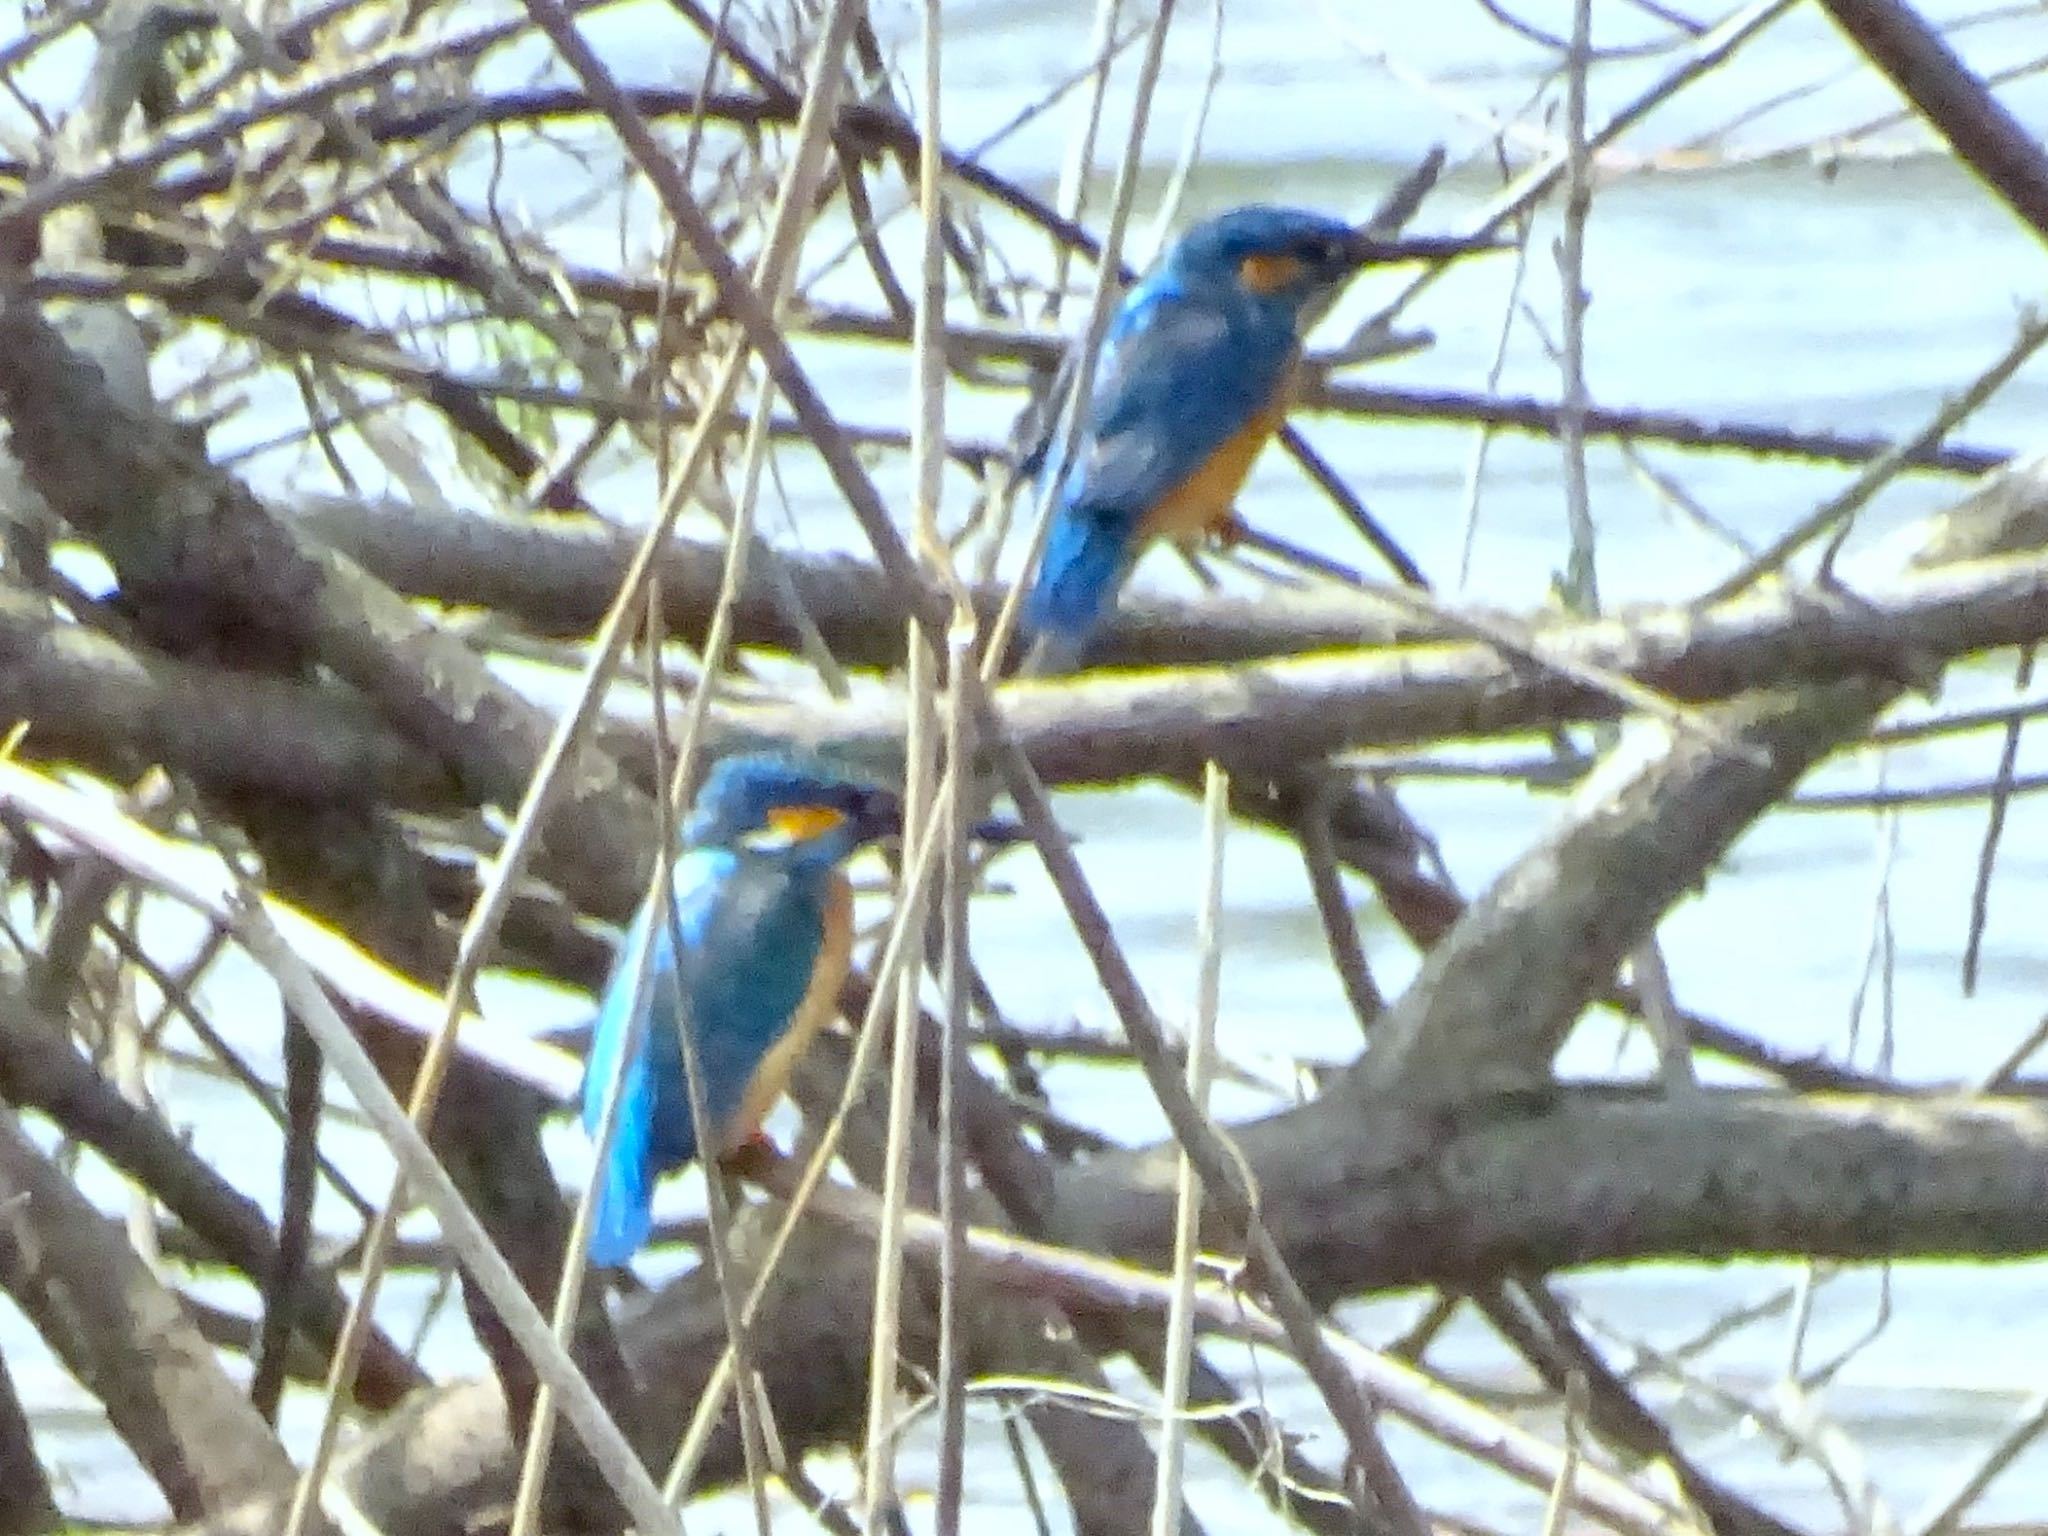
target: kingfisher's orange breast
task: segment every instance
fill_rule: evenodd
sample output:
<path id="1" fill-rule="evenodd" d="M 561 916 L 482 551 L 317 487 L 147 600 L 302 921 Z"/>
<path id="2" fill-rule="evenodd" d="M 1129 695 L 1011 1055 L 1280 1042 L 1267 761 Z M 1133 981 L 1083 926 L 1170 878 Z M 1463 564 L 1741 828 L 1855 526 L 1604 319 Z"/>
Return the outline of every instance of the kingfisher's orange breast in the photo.
<path id="1" fill-rule="evenodd" d="M 843 871 L 835 874 L 827 893 L 822 938 L 809 985 L 779 1040 L 764 1054 L 744 1092 L 739 1109 L 724 1128 L 720 1141 L 723 1151 L 732 1151 L 752 1137 L 786 1088 L 796 1062 L 837 1011 L 839 993 L 849 969 L 853 937 L 851 885 Z"/>
<path id="2" fill-rule="evenodd" d="M 1217 529 L 1226 519 L 1257 458 L 1285 418 L 1290 390 L 1283 386 L 1269 406 L 1216 448 L 1202 465 L 1154 504 L 1138 522 L 1141 539 L 1168 538 L 1190 543 Z"/>

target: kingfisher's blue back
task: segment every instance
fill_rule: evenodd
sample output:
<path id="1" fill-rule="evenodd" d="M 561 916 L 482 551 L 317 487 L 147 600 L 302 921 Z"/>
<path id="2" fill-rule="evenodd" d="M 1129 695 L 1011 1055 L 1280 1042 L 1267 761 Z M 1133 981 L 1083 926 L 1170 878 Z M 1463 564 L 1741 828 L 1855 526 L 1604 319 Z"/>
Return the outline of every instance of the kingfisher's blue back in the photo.
<path id="1" fill-rule="evenodd" d="M 1287 388 L 1307 325 L 1323 300 L 1357 269 L 1349 225 L 1305 210 L 1249 206 L 1211 219 L 1190 230 L 1125 298 L 1108 331 L 1073 464 L 1061 486 L 1048 540 L 1021 614 L 1024 634 L 1038 642 L 1038 670 L 1062 670 L 1077 663 L 1142 552 L 1154 538 L 1194 536 L 1222 524 L 1260 449 L 1284 416 Z"/>
<path id="2" fill-rule="evenodd" d="M 1261 310 L 1188 294 L 1169 271 L 1132 291 L 1107 336 L 1088 416 L 1023 616 L 1027 631 L 1084 642 L 1100 625 L 1148 540 L 1147 518 L 1174 491 L 1195 477 L 1217 451 L 1270 408 L 1297 354 L 1293 329 L 1276 327 Z"/>

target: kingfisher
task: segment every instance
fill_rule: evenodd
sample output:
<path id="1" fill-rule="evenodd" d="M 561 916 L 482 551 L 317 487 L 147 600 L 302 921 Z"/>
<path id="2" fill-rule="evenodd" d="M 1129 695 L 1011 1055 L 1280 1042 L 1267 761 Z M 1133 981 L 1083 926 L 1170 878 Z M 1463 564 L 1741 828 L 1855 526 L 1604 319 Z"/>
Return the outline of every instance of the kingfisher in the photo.
<path id="1" fill-rule="evenodd" d="M 1231 509 L 1257 457 L 1284 420 L 1305 337 L 1365 265 L 1463 254 L 1491 243 L 1460 239 L 1388 238 L 1315 211 L 1254 204 L 1227 211 L 1190 228 L 1124 298 L 1108 329 L 1071 467 L 1061 485 L 1043 554 L 1021 613 L 1027 673 L 1063 672 L 1078 665 L 1141 554 L 1158 538 L 1191 543 L 1211 534 L 1229 541 L 1242 532 Z"/>
<path id="2" fill-rule="evenodd" d="M 583 1083 L 582 1122 L 594 1137 L 621 1053 L 627 1050 L 616 1135 L 604 1164 L 589 1247 L 592 1261 L 604 1267 L 626 1264 L 649 1236 L 654 1182 L 701 1156 L 724 1157 L 754 1138 L 805 1049 L 833 1016 L 850 961 L 853 934 L 851 889 L 843 866 L 859 849 L 902 829 L 899 797 L 812 758 L 764 753 L 727 756 L 714 765 L 694 801 L 673 867 L 670 910 L 652 900 L 635 916 L 601 998 Z M 704 1097 L 713 1125 L 702 1135 L 691 1114 L 680 1032 L 685 1015 L 693 1029 Z M 652 945 L 641 1016 L 634 1013 L 640 965 Z"/>

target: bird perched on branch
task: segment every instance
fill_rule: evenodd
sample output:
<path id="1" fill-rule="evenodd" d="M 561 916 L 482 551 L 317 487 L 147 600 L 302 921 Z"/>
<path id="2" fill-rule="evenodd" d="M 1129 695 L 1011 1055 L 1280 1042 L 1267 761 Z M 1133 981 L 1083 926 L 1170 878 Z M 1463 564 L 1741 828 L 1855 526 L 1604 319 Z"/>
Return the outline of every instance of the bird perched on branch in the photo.
<path id="1" fill-rule="evenodd" d="M 617 1130 L 603 1167 L 589 1254 L 601 1266 L 627 1263 L 648 1237 L 654 1181 L 705 1153 L 721 1157 L 747 1143 L 784 1089 L 795 1062 L 835 1011 L 852 944 L 852 900 L 843 865 L 860 847 L 900 831 L 902 810 L 896 795 L 808 759 L 763 754 L 727 757 L 713 767 L 695 800 L 673 868 L 671 909 L 650 901 L 629 928 L 598 1011 L 583 1087 L 582 1123 L 595 1136 L 611 1084 L 625 1056 Z M 711 1134 L 701 1135 L 691 1112 L 680 1029 L 686 1020 L 692 1031 Z M 651 943 L 647 986 L 639 986 L 642 959 Z"/>
<path id="2" fill-rule="evenodd" d="M 1206 220 L 1187 232 L 1125 297 L 1108 330 L 1073 461 L 1059 491 L 1049 535 L 1021 615 L 1028 673 L 1061 672 L 1078 665 L 1140 555 L 1157 539 L 1192 540 L 1237 532 L 1231 508 L 1261 449 L 1285 419 L 1293 375 L 1307 333 L 1356 274 L 1366 265 L 1455 255 L 1490 247 L 1491 241 L 1385 237 L 1309 210 L 1248 205 Z"/>

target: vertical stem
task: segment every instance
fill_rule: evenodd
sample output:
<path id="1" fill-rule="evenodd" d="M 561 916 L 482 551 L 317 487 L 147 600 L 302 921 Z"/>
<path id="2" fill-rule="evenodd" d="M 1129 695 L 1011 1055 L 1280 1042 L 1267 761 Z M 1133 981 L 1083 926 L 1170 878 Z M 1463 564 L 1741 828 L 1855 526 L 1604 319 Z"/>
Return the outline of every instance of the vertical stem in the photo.
<path id="1" fill-rule="evenodd" d="M 2016 717 L 2007 725 L 1988 810 L 1988 818 L 1971 892 L 1968 928 L 1961 969 L 1961 987 L 1964 998 L 1974 997 L 1977 985 L 1982 942 L 1988 919 L 1989 894 L 1998 848 L 2005 826 L 2022 730 L 2022 721 Z M 2037 652 L 2031 646 L 2021 651 L 2015 682 L 2015 692 L 2023 695 L 2031 686 Z"/>
<path id="2" fill-rule="evenodd" d="M 895 997 L 895 980 L 909 952 L 923 940 L 905 919 L 911 909 L 923 910 L 925 893 L 937 862 L 937 843 L 928 839 L 913 853 L 907 848 L 901 865 L 897 914 L 893 916 L 872 971 L 870 1002 L 856 1031 L 855 1048 L 838 1109 L 823 1130 L 762 1263 L 757 1270 L 743 1313 L 750 1322 L 765 1298 L 780 1257 L 835 1155 L 846 1117 L 863 1090 L 882 1032 L 882 1015 Z M 664 1484 L 664 1496 L 675 1505 L 685 1496 L 719 1419 L 732 1378 L 732 1356 L 729 1349 L 722 1354 L 706 1382 Z"/>
<path id="3" fill-rule="evenodd" d="M 974 757 L 973 713 L 958 684 L 973 666 L 974 619 L 971 609 L 964 609 L 949 635 L 946 766 L 952 789 L 945 831 L 945 881 L 942 893 L 942 1040 L 938 1111 L 939 1177 L 938 1209 L 941 1223 L 939 1365 L 937 1388 L 940 1429 L 935 1527 L 940 1536 L 958 1536 L 964 1489 L 966 1375 L 960 1297 L 965 1225 L 965 1151 L 958 1132 L 958 1083 L 967 1070 L 965 1037 L 971 984 L 968 936 L 969 896 L 973 873 L 969 855 L 971 765 Z"/>
<path id="4" fill-rule="evenodd" d="M 1185 1413 L 1191 1365 L 1196 1264 L 1199 1252 L 1199 1221 L 1203 1195 L 1201 1178 L 1185 1147 L 1179 1159 L 1173 1286 L 1168 1315 L 1161 1382 L 1163 1419 L 1151 1536 L 1177 1536 L 1182 1520 Z M 1228 827 L 1228 774 L 1212 760 L 1205 770 L 1204 841 L 1206 876 L 1198 925 L 1199 966 L 1195 1013 L 1186 1067 L 1188 1092 L 1198 1113 L 1206 1116 L 1222 957 L 1220 931 L 1224 850 Z"/>
<path id="5" fill-rule="evenodd" d="M 923 226 L 919 288 L 913 318 L 913 408 L 910 445 L 913 472 L 916 524 L 928 560 L 942 563 L 946 557 L 937 522 L 945 458 L 945 260 L 941 190 L 943 158 L 940 117 L 942 41 L 941 0 L 923 0 L 921 115 L 918 170 L 918 197 Z"/>
<path id="6" fill-rule="evenodd" d="M 1209 62 L 1197 103 L 1186 129 L 1180 152 L 1153 214 L 1144 248 L 1134 252 L 1134 265 L 1150 266 L 1165 249 L 1170 240 L 1193 168 L 1199 159 L 1205 129 L 1224 70 L 1222 54 L 1225 18 L 1223 0 L 1211 0 Z"/>
<path id="7" fill-rule="evenodd" d="M 284 1003 L 303 1019 L 332 1067 L 399 1164 L 393 1179 L 417 1190 L 439 1221 L 446 1238 L 535 1367 L 536 1374 L 560 1393 L 564 1407 L 597 1465 L 645 1536 L 679 1529 L 637 1455 L 582 1373 L 553 1340 L 544 1318 L 426 1142 L 410 1111 L 400 1106 L 360 1042 L 342 1020 L 313 972 L 286 946 L 256 892 L 246 887 L 236 890 L 223 906 L 239 943 L 278 985 Z M 302 1478 L 296 1496 L 316 1503 L 318 1480 Z"/>
<path id="8" fill-rule="evenodd" d="M 768 1504 L 766 1478 L 767 1459 L 740 1295 L 740 1281 L 731 1262 L 732 1194 L 717 1164 L 719 1148 L 709 1133 L 714 1123 L 709 1104 L 698 1024 L 680 987 L 675 1024 L 681 1045 L 685 1083 L 692 1124 L 699 1129 L 699 1160 L 705 1180 L 709 1252 L 737 1378 L 736 1405 L 746 1474 L 760 1536 L 771 1536 L 772 1516 Z M 670 944 L 679 951 L 684 941 L 674 905 L 671 872 L 676 839 L 671 826 L 663 826 L 659 845 L 661 881 L 656 910 L 659 922 L 668 926 Z M 744 548 L 745 530 L 735 525 L 733 547 Z M 665 795 L 662 807 L 666 813 L 673 801 Z M 709 671 L 701 692 L 709 692 Z"/>
<path id="9" fill-rule="evenodd" d="M 1573 32 L 1567 71 L 1566 110 L 1567 149 L 1564 224 L 1556 253 L 1562 280 L 1562 343 L 1563 391 L 1558 419 L 1571 550 L 1565 574 L 1565 599 L 1575 612 L 1597 614 L 1599 604 L 1595 566 L 1595 533 L 1591 515 L 1586 469 L 1586 419 L 1590 403 L 1584 375 L 1584 323 L 1587 295 L 1584 285 L 1584 239 L 1592 194 L 1587 133 L 1587 78 L 1590 67 L 1591 0 L 1575 0 Z"/>
<path id="10" fill-rule="evenodd" d="M 1566 1393 L 1563 1455 L 1547 1504 L 1542 1536 L 1562 1536 L 1574 1502 L 1575 1484 L 1582 1455 L 1583 1428 L 1587 1404 L 1587 1387 L 1584 1376 L 1575 1372 L 1568 1380 Z"/>
<path id="11" fill-rule="evenodd" d="M 929 815 L 924 796 L 913 794 L 905 805 L 907 826 L 929 827 L 920 842 L 943 838 L 941 982 L 944 990 L 943 1059 L 938 1093 L 940 1212 L 947 1238 L 941 1253 L 937 1377 L 940 1425 L 936 1528 L 940 1536 L 958 1536 L 964 1485 L 965 1373 L 959 1302 L 960 1229 L 963 1168 L 956 1132 L 955 1080 L 967 999 L 965 935 L 966 898 L 972 876 L 965 849 L 969 819 L 966 736 L 968 712 L 958 684 L 972 664 L 974 611 L 956 575 L 939 524 L 945 449 L 945 254 L 943 241 L 941 100 L 943 31 L 941 0 L 924 0 L 922 37 L 921 128 L 917 190 L 924 223 L 921 273 L 913 324 L 915 412 L 911 436 L 916 521 L 925 558 L 967 617 L 948 634 L 945 775 L 951 790 L 943 828 Z M 892 1076 L 897 1085 L 913 1085 L 918 1014 L 917 987 L 921 966 L 904 970 Z M 906 1138 L 912 1120 L 908 1092 L 891 1099 L 890 1176 L 900 1178 L 907 1153 L 897 1142 L 899 1102 Z M 916 672 L 927 673 L 928 642 L 913 632 L 909 643 Z M 869 1520 L 874 1521 L 885 1506 L 879 1481 L 869 1478 Z M 872 1402 L 881 1402 L 880 1388 L 885 1357 L 877 1348 Z M 914 687 L 912 707 L 920 723 L 927 718 L 923 693 Z M 925 752 L 911 755 L 913 777 L 928 769 Z M 869 1449 L 874 1464 L 879 1421 L 871 1416 Z"/>
<path id="12" fill-rule="evenodd" d="M 1570 541 L 1563 596 L 1571 610 L 1592 617 L 1600 608 L 1596 566 L 1596 532 L 1591 513 L 1586 460 L 1586 421 L 1591 402 L 1585 376 L 1585 312 L 1589 300 L 1584 277 L 1585 233 L 1590 214 L 1592 179 L 1588 133 L 1587 84 L 1591 58 L 1591 0 L 1575 0 L 1566 92 L 1566 193 L 1563 230 L 1557 252 L 1563 288 L 1561 351 L 1563 390 L 1558 420 Z M 1631 969 L 1643 998 L 1665 1088 L 1672 1093 L 1687 1093 L 1697 1086 L 1688 1036 L 1678 1017 L 1655 932 L 1632 953 Z"/>
<path id="13" fill-rule="evenodd" d="M 132 968 L 119 970 L 105 1016 L 110 1078 L 123 1099 L 146 1113 L 152 1110 L 146 1067 L 147 1057 Z M 155 1223 L 155 1203 L 146 1191 L 136 1186 L 129 1190 L 125 1223 L 131 1245 L 152 1271 L 160 1271 L 162 1256 Z M 128 930 L 139 937 L 140 894 L 131 889 L 122 905 Z"/>
<path id="14" fill-rule="evenodd" d="M 1070 222 L 1079 223 L 1085 210 L 1088 178 L 1092 171 L 1095 149 L 1108 82 L 1111 51 L 1124 0 L 1097 0 L 1089 47 L 1093 79 L 1080 131 L 1072 143 L 1062 170 L 1055 206 Z M 1048 324 L 1056 320 L 1063 301 L 1071 251 L 1063 241 L 1055 251 L 1053 276 L 1043 317 Z M 1114 270 L 1114 262 L 1104 262 L 1104 270 Z"/>
<path id="15" fill-rule="evenodd" d="M 908 1197 L 910 1145 L 916 1098 L 916 1041 L 920 1018 L 918 991 L 923 968 L 912 964 L 898 976 L 884 1175 L 882 1227 L 878 1241 L 868 1415 L 862 1475 L 866 1498 L 865 1527 L 870 1536 L 887 1532 L 896 1502 L 894 1489 L 895 1407 L 903 1254 L 903 1219 Z M 929 845 L 932 828 L 925 824 L 931 776 L 931 706 L 935 664 L 923 635 L 913 623 L 908 634 L 908 709 L 904 806 L 903 863 L 907 868 Z M 923 887 L 905 887 L 899 897 L 898 917 L 908 935 L 922 932 Z"/>
<path id="16" fill-rule="evenodd" d="M 268 1423 L 275 1425 L 288 1374 L 288 1361 L 297 1323 L 300 1293 L 313 1233 L 313 1210 L 318 1184 L 318 1135 L 321 1115 L 322 1059 L 317 1045 L 302 1023 L 287 1010 L 283 1016 L 283 1057 L 286 1115 L 277 1244 L 263 1287 L 264 1303 L 250 1389 L 251 1401 Z"/>

